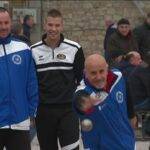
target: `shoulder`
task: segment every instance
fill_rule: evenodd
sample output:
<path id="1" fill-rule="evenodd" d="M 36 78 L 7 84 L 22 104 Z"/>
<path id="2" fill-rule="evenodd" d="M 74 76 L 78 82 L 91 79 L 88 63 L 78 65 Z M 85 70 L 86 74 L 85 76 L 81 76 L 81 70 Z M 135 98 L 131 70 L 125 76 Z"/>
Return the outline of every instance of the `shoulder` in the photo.
<path id="1" fill-rule="evenodd" d="M 24 42 L 18 39 L 12 38 L 11 42 L 11 46 L 12 45 L 14 49 L 22 49 L 22 50 L 26 49 L 30 49 L 28 45 Z"/>
<path id="2" fill-rule="evenodd" d="M 80 49 L 82 47 L 76 42 L 65 38 L 63 41 L 63 43 L 64 43 L 70 46 L 75 47 L 78 49 Z"/>
<path id="3" fill-rule="evenodd" d="M 31 44 L 31 49 L 34 49 L 39 47 L 45 44 L 41 41 L 40 41 L 36 43 L 32 45 Z"/>

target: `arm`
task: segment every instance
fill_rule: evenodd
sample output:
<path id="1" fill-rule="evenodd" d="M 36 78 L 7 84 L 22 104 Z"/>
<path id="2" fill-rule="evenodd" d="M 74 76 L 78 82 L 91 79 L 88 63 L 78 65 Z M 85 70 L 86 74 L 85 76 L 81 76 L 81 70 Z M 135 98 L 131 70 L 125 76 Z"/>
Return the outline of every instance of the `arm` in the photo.
<path id="1" fill-rule="evenodd" d="M 78 85 L 81 80 L 83 76 L 84 62 L 85 61 L 84 54 L 82 48 L 79 48 L 75 56 L 74 65 L 74 70 L 75 76 L 77 83 Z"/>
<path id="2" fill-rule="evenodd" d="M 31 52 L 30 50 L 28 54 L 29 60 L 28 74 L 27 89 L 27 94 L 29 102 L 29 113 L 30 117 L 34 117 L 36 116 L 36 112 L 39 100 L 38 89 L 38 84 L 36 74 L 35 66 L 32 58 Z"/>

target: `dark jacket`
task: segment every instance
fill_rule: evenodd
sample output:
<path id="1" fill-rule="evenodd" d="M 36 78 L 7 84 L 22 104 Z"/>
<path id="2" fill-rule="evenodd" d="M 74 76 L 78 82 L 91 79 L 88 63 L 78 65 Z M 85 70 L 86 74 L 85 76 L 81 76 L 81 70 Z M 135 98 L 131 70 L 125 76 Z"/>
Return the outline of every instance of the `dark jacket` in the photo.
<path id="1" fill-rule="evenodd" d="M 134 71 L 129 77 L 128 83 L 129 85 L 130 94 L 131 98 L 135 105 L 138 104 L 147 98 L 150 98 L 150 66 L 148 67 L 137 67 Z"/>
<path id="2" fill-rule="evenodd" d="M 145 54 L 149 51 L 150 51 L 150 25 L 149 25 L 145 22 L 144 24 L 134 29 L 133 31 L 139 47 L 139 51 L 142 56 L 143 58 Z"/>
<path id="3" fill-rule="evenodd" d="M 111 35 L 115 32 L 116 32 L 116 27 L 114 23 L 112 24 L 107 28 L 104 40 L 104 48 L 105 56 L 106 60 L 108 56 L 107 45 L 108 41 Z"/>
<path id="4" fill-rule="evenodd" d="M 23 33 L 30 41 L 30 33 L 31 27 L 24 23 L 23 26 Z"/>
<path id="5" fill-rule="evenodd" d="M 138 46 L 136 41 L 133 36 L 131 32 L 126 36 L 121 35 L 117 29 L 117 32 L 113 33 L 110 38 L 107 44 L 107 47 L 109 58 L 111 58 L 111 55 L 112 51 L 117 51 L 119 50 L 123 52 L 123 54 L 125 54 L 131 51 L 138 51 Z"/>
<path id="6" fill-rule="evenodd" d="M 72 102 L 73 94 L 76 88 L 76 86 L 80 81 L 82 78 L 83 71 L 84 65 L 84 56 L 82 48 L 79 44 L 70 40 L 66 39 L 61 34 L 61 38 L 58 46 L 54 49 L 53 49 L 45 43 L 44 39 L 46 38 L 46 35 L 44 35 L 42 40 L 31 47 L 32 49 L 32 53 L 36 64 L 39 83 L 40 99 L 40 103 L 45 104 L 55 104 L 70 103 Z"/>

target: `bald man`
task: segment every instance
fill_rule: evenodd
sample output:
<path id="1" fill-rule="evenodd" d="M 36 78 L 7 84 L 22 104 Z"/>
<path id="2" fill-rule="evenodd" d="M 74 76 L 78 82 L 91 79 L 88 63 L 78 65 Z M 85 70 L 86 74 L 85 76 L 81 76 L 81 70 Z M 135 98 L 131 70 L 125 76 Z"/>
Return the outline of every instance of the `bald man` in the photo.
<path id="1" fill-rule="evenodd" d="M 105 60 L 100 54 L 94 54 L 87 57 L 85 61 L 85 74 L 84 78 L 81 82 L 80 86 L 77 89 L 75 95 L 74 103 L 73 105 L 81 121 L 81 130 L 84 147 L 84 149 L 95 150 L 134 150 L 135 146 L 135 142 L 134 133 L 128 119 L 126 105 L 126 92 L 124 82 L 122 75 L 119 71 L 114 71 L 108 70 L 108 65 Z"/>

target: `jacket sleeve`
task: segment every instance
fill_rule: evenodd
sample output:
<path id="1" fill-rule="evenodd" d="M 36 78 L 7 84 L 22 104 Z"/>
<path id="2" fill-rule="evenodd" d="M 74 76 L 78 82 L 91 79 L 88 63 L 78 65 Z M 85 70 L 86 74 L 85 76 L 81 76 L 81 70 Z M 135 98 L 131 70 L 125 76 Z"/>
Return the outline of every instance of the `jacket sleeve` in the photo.
<path id="1" fill-rule="evenodd" d="M 134 108 L 133 101 L 131 98 L 130 91 L 129 90 L 129 86 L 127 82 L 127 108 L 128 118 L 131 119 L 135 117 L 135 112 Z"/>
<path id="2" fill-rule="evenodd" d="M 36 75 L 36 71 L 33 59 L 32 58 L 31 51 L 29 51 L 29 61 L 28 74 L 27 89 L 27 94 L 29 102 L 29 113 L 30 117 L 34 117 L 36 116 L 36 112 L 39 101 L 38 88 L 38 84 Z"/>
<path id="3" fill-rule="evenodd" d="M 75 56 L 74 65 L 74 70 L 75 76 L 77 83 L 78 85 L 79 83 L 83 77 L 84 62 L 85 61 L 84 54 L 82 48 L 79 48 Z"/>

